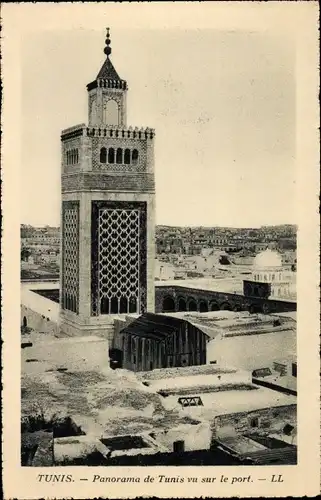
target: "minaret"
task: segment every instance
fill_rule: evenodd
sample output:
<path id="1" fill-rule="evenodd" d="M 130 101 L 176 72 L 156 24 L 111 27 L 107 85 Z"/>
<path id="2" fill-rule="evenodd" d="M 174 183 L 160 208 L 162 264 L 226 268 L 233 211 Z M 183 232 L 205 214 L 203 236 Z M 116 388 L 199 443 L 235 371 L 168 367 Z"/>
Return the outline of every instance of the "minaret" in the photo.
<path id="1" fill-rule="evenodd" d="M 126 126 L 126 108 L 127 82 L 120 78 L 110 59 L 111 52 L 109 28 L 107 29 L 106 46 L 104 50 L 106 58 L 95 80 L 88 84 L 88 125 L 82 124 L 64 130 L 61 135 L 62 147 L 62 212 L 61 283 L 60 306 L 61 332 L 70 335 L 80 335 L 97 334 L 111 337 L 113 333 L 114 317 L 120 314 L 154 312 L 154 215 L 155 211 L 154 200 L 155 195 L 154 176 L 154 130 L 149 128 L 134 128 Z"/>
<path id="2" fill-rule="evenodd" d="M 98 74 L 96 79 L 87 86 L 89 96 L 88 101 L 88 116 L 89 126 L 95 126 L 114 125 L 124 127 L 126 126 L 126 104 L 127 82 L 121 79 L 115 69 L 110 59 L 112 50 L 110 46 L 111 43 L 109 31 L 107 27 L 106 45 L 104 52 L 107 58 Z"/>

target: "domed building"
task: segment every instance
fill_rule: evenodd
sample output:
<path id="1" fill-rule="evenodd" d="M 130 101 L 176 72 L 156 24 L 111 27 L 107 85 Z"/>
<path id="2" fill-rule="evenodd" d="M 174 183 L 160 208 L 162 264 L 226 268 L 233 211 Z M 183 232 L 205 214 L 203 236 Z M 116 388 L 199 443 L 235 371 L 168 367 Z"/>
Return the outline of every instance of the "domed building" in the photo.
<path id="1" fill-rule="evenodd" d="M 294 273 L 285 272 L 282 266 L 282 257 L 277 251 L 268 249 L 256 255 L 253 262 L 252 280 L 261 283 L 269 283 L 271 286 L 271 297 L 280 298 L 295 298 L 295 292 Z"/>
<path id="2" fill-rule="evenodd" d="M 257 268 L 278 268 L 282 267 L 282 259 L 280 254 L 276 251 L 269 249 L 265 249 L 267 250 L 263 251 L 256 255 L 253 265 Z"/>
<path id="3" fill-rule="evenodd" d="M 295 296 L 295 287 L 293 275 L 294 273 L 285 272 L 282 266 L 282 257 L 278 252 L 270 249 L 268 249 L 256 255 L 253 262 L 252 280 L 257 282 L 264 283 L 269 283 L 271 286 L 271 297 L 278 298 L 291 298 Z"/>

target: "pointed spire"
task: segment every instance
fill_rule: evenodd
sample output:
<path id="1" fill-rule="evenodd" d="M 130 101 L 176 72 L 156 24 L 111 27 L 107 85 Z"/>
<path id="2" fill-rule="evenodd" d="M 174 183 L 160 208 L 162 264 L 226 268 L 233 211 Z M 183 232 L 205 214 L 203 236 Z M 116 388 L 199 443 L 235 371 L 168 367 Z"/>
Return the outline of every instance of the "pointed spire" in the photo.
<path id="1" fill-rule="evenodd" d="M 106 36 L 104 52 L 106 56 L 106 59 L 98 75 L 97 74 L 97 78 L 101 78 L 117 80 L 119 81 L 121 80 L 112 63 L 109 57 L 112 51 L 111 47 L 110 46 L 111 42 L 110 37 L 110 28 L 106 28 Z"/>
<path id="2" fill-rule="evenodd" d="M 111 42 L 110 35 L 110 28 L 106 28 L 106 35 L 104 51 L 106 58 L 95 80 L 87 85 L 87 90 L 90 91 L 98 86 L 102 86 L 108 88 L 114 88 L 126 90 L 128 89 L 126 81 L 121 79 L 114 67 L 111 61 L 110 57 L 112 50 L 110 46 Z"/>
<path id="3" fill-rule="evenodd" d="M 109 57 L 112 51 L 111 47 L 110 46 L 111 42 L 110 37 L 110 27 L 106 28 L 106 38 L 105 42 L 106 46 L 104 49 L 104 53 L 106 54 L 107 58 Z"/>

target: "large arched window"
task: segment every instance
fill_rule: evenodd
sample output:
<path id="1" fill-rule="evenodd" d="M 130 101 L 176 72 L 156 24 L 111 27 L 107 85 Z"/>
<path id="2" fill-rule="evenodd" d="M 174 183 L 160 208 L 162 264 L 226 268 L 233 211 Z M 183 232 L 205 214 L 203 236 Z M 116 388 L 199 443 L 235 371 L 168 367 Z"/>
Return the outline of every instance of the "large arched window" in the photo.
<path id="1" fill-rule="evenodd" d="M 104 124 L 113 125 L 119 125 L 119 110 L 118 105 L 116 101 L 112 99 L 110 99 L 104 103 L 103 114 L 103 120 Z"/>
<path id="2" fill-rule="evenodd" d="M 206 302 L 204 301 L 200 301 L 199 306 L 199 311 L 202 312 L 207 312 L 208 310 L 208 306 Z"/>
<path id="3" fill-rule="evenodd" d="M 137 165 L 138 161 L 139 154 L 137 149 L 134 149 L 132 152 L 132 163 L 133 165 Z"/>
<path id="4" fill-rule="evenodd" d="M 130 151 L 129 149 L 125 149 L 124 156 L 124 163 L 126 164 L 130 164 Z"/>
<path id="5" fill-rule="evenodd" d="M 227 310 L 231 311 L 232 310 L 232 306 L 227 302 L 223 303 L 220 305 L 220 309 L 223 310 Z"/>
<path id="6" fill-rule="evenodd" d="M 108 163 L 112 164 L 115 163 L 115 153 L 114 148 L 109 148 L 108 153 Z"/>
<path id="7" fill-rule="evenodd" d="M 100 154 L 100 163 L 106 163 L 107 159 L 107 151 L 105 147 L 103 147 L 102 149 L 101 147 Z"/>
<path id="8" fill-rule="evenodd" d="M 163 312 L 175 312 L 175 303 L 172 297 L 165 297 L 163 301 Z"/>
<path id="9" fill-rule="evenodd" d="M 191 311 L 197 311 L 197 305 L 195 300 L 194 299 L 190 299 L 188 303 L 188 310 Z"/>
<path id="10" fill-rule="evenodd" d="M 178 302 L 178 311 L 185 311 L 187 310 L 186 303 L 185 299 L 181 298 L 180 298 Z"/>
<path id="11" fill-rule="evenodd" d="M 117 148 L 116 157 L 116 163 L 118 164 L 122 164 L 123 162 L 123 150 L 121 148 Z"/>

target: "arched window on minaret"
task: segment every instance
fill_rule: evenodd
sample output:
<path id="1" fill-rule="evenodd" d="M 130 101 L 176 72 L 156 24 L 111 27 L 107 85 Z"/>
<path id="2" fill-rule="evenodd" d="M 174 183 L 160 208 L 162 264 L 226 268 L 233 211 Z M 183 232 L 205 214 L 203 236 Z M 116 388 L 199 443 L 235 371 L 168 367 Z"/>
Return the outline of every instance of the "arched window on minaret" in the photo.
<path id="1" fill-rule="evenodd" d="M 124 163 L 126 164 L 130 164 L 130 151 L 129 149 L 125 149 L 124 156 Z"/>
<path id="2" fill-rule="evenodd" d="M 136 149 L 135 148 L 132 152 L 132 161 L 133 165 L 137 165 L 138 161 L 139 153 L 138 155 L 138 150 Z"/>
<path id="3" fill-rule="evenodd" d="M 103 114 L 103 120 L 104 124 L 113 125 L 119 125 L 119 110 L 117 102 L 113 99 L 110 99 L 104 103 Z"/>
<path id="4" fill-rule="evenodd" d="M 105 147 L 103 147 L 102 149 L 101 147 L 100 154 L 100 163 L 106 163 L 107 159 L 107 151 Z"/>
<path id="5" fill-rule="evenodd" d="M 115 152 L 114 148 L 109 148 L 108 153 L 108 163 L 112 164 L 115 163 Z"/>
<path id="6" fill-rule="evenodd" d="M 123 150 L 120 148 L 118 148 L 116 154 L 116 163 L 118 164 L 122 164 L 123 162 Z"/>

